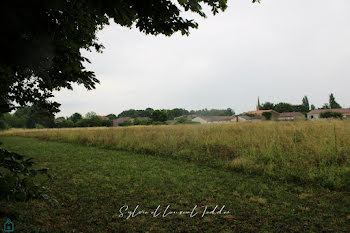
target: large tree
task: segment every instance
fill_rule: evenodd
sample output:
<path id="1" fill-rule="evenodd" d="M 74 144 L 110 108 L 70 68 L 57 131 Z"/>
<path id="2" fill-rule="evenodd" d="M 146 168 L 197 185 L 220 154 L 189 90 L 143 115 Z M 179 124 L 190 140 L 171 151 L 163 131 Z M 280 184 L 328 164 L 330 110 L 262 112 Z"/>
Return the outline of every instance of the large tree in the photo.
<path id="1" fill-rule="evenodd" d="M 329 106 L 332 110 L 333 109 L 341 108 L 341 106 L 337 103 L 333 94 L 332 92 L 329 97 Z"/>
<path id="2" fill-rule="evenodd" d="M 302 104 L 303 108 L 304 111 L 301 112 L 308 112 L 310 109 L 310 105 L 308 99 L 307 95 L 306 97 L 305 95 L 302 100 Z"/>
<path id="3" fill-rule="evenodd" d="M 273 107 L 275 107 L 273 103 L 269 102 L 265 102 L 264 104 L 260 105 L 259 109 L 262 110 L 271 110 L 275 108 Z"/>
<path id="4" fill-rule="evenodd" d="M 0 113 L 7 112 L 16 107 L 38 102 L 43 106 L 44 102 L 48 111 L 58 111 L 59 103 L 48 103 L 47 99 L 53 96 L 51 92 L 65 88 L 72 89 L 72 83 L 83 84 L 88 89 L 93 89 L 98 82 L 93 71 L 87 71 L 83 63 L 90 61 L 85 57 L 81 55 L 81 49 L 94 49 L 100 52 L 103 47 L 96 38 L 96 33 L 112 20 L 121 26 L 138 28 L 141 32 L 154 35 L 161 34 L 169 36 L 176 32 L 188 35 L 190 29 L 198 26 L 196 22 L 183 16 L 182 11 L 190 11 L 205 17 L 202 7 L 206 5 L 210 6 L 212 13 L 215 14 L 226 9 L 228 0 L 177 0 L 177 2 L 169 0 L 57 0 L 50 1 L 44 0 L 29 0 L 25 1 L 13 0 L 1 5 L 0 12 L 0 22 L 2 35 L 0 39 L 2 46 L 0 57 Z"/>

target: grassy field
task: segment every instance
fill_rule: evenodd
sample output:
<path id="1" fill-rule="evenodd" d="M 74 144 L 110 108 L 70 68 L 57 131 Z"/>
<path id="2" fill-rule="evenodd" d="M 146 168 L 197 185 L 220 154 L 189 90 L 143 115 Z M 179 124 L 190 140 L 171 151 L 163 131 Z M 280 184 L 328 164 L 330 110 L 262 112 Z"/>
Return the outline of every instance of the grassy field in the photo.
<path id="1" fill-rule="evenodd" d="M 57 199 L 58 203 L 54 205 L 44 201 L 33 200 L 26 203 L 0 202 L 0 216 L 11 218 L 15 224 L 15 232 L 350 232 L 350 194 L 344 191 L 331 191 L 325 188 L 312 185 L 299 185 L 294 182 L 286 182 L 266 176 L 251 175 L 217 166 L 209 166 L 205 163 L 189 162 L 184 160 L 146 154 L 113 150 L 62 142 L 46 141 L 33 138 L 15 137 L 0 137 L 4 148 L 34 158 L 38 167 L 49 167 L 55 178 L 49 186 L 48 194 Z M 213 132 L 219 135 L 216 125 L 200 128 L 186 128 L 159 127 L 118 129 L 60 130 L 26 131 L 27 135 L 45 137 L 54 134 L 50 139 L 71 141 L 108 147 L 125 145 L 124 149 L 137 150 L 136 144 L 141 142 L 141 129 L 145 132 L 143 139 L 150 144 L 154 139 L 155 145 L 162 145 L 160 141 L 167 142 L 172 138 L 182 139 L 184 148 L 190 148 L 196 144 L 188 140 L 192 138 L 198 142 L 200 138 L 208 137 L 208 145 L 214 145 L 209 132 Z M 264 125 L 223 126 L 222 135 L 231 135 L 237 139 L 236 133 L 240 132 L 246 139 L 256 126 L 256 135 L 252 137 L 250 144 L 259 135 L 263 136 L 261 147 L 268 148 L 267 139 L 276 137 L 275 131 L 292 130 L 294 126 L 286 124 L 280 127 L 272 124 L 271 131 Z M 168 211 L 189 211 L 197 205 L 197 215 L 192 218 L 188 215 L 171 214 L 165 217 L 154 217 L 148 214 L 141 214 L 127 219 L 126 215 L 120 218 L 120 208 L 127 204 L 132 211 L 139 204 L 139 210 L 152 211 L 159 205 L 162 212 L 170 204 Z M 208 206 L 208 210 L 212 210 L 217 205 L 230 213 L 213 215 L 209 214 L 202 216 L 203 210 L 202 206 Z M 225 153 L 226 147 L 221 154 L 210 150 L 202 156 L 213 156 L 215 160 L 227 156 L 232 160 L 236 158 Z M 152 146 L 150 152 L 160 155 L 165 152 L 167 147 L 171 148 L 175 146 L 171 144 L 159 148 Z M 104 134 L 113 135 L 113 142 L 103 141 Z M 345 147 L 343 139 L 339 139 L 339 151 L 343 151 Z M 333 123 L 326 123 L 322 129 L 333 128 Z M 337 122 L 340 133 L 342 125 L 348 127 L 347 123 Z M 247 150 L 240 146 L 242 151 L 238 154 L 243 158 L 248 155 L 240 154 Z M 321 140 L 318 145 L 323 148 L 327 140 Z M 307 130 L 300 128 L 300 132 L 303 136 Z M 294 151 L 285 151 L 289 157 Z M 257 152 L 251 151 L 253 160 Z M 197 129 L 191 135 L 190 129 Z M 263 134 L 263 129 L 268 130 L 267 134 Z M 318 128 L 309 127 L 318 132 Z M 184 129 L 182 138 L 180 129 Z M 173 134 L 165 135 L 172 130 Z M 284 144 L 276 144 L 278 148 Z M 243 134 L 243 129 L 249 130 Z M 118 140 L 124 139 L 124 144 Z M 18 130 L 18 134 L 25 133 Z M 6 220 L 2 217 L 1 223 Z"/>
<path id="2" fill-rule="evenodd" d="M 36 130 L 12 130 L 3 132 L 0 135 L 33 137 L 48 140 L 74 143 L 78 144 L 159 156 L 193 162 L 203 165 L 241 172 L 247 174 L 253 174 L 282 181 L 291 182 L 303 185 L 311 185 L 324 187 L 331 190 L 350 191 L 350 120 L 334 121 L 271 122 L 251 123 L 239 123 L 196 125 L 150 126 L 139 127 L 58 129 Z"/>

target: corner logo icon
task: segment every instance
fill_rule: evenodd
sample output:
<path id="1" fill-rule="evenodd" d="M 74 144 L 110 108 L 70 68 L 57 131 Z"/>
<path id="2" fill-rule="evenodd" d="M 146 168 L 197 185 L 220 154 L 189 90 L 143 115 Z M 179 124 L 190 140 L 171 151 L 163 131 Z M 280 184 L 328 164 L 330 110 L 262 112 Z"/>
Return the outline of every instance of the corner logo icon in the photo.
<path id="1" fill-rule="evenodd" d="M 14 226 L 13 222 L 9 219 L 7 219 L 7 220 L 4 224 L 4 232 L 14 232 Z"/>

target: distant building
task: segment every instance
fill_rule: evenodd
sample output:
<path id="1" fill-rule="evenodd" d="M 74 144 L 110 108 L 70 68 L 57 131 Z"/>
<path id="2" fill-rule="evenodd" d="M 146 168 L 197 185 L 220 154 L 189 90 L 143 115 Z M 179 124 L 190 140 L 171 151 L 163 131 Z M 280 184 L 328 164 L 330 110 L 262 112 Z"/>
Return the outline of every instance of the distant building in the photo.
<path id="1" fill-rule="evenodd" d="M 56 124 L 58 124 L 63 123 L 63 119 L 55 119 L 54 122 Z"/>
<path id="2" fill-rule="evenodd" d="M 202 123 L 200 124 L 212 123 L 216 123 L 231 122 L 235 121 L 235 117 L 233 116 L 199 116 L 194 118 L 193 117 L 192 121 Z"/>
<path id="3" fill-rule="evenodd" d="M 280 113 L 277 119 L 277 120 L 284 121 L 291 121 L 300 120 L 304 120 L 306 119 L 304 114 L 303 114 L 299 112 L 283 112 L 285 113 Z"/>
<path id="4" fill-rule="evenodd" d="M 244 114 L 245 115 L 252 115 L 263 116 L 263 113 L 268 112 L 272 113 L 271 114 L 271 120 L 274 120 L 278 118 L 279 114 L 279 113 L 274 110 L 258 110 L 254 111 L 250 111 Z"/>
<path id="5" fill-rule="evenodd" d="M 182 115 L 184 116 L 175 117 L 174 120 L 177 120 L 181 118 L 186 118 L 187 120 L 191 120 L 197 117 L 197 115 Z"/>
<path id="6" fill-rule="evenodd" d="M 350 108 L 342 108 L 340 109 L 318 109 L 310 111 L 307 115 L 307 118 L 311 120 L 315 120 L 320 119 L 320 114 L 323 112 L 331 111 L 332 112 L 337 112 L 342 113 L 345 119 L 350 119 Z"/>
<path id="7" fill-rule="evenodd" d="M 258 122 L 263 120 L 263 117 L 258 115 L 253 116 L 241 115 L 240 116 L 236 116 L 235 119 L 236 122 Z"/>
<path id="8" fill-rule="evenodd" d="M 103 116 L 97 115 L 98 118 L 104 120 L 109 120 L 109 118 L 105 116 Z"/>

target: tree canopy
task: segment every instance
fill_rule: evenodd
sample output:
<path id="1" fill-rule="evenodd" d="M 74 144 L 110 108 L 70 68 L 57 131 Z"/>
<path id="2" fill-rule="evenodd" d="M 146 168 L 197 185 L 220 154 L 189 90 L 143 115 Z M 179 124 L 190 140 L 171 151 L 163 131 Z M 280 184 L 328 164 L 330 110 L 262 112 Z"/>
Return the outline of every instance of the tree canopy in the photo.
<path id="1" fill-rule="evenodd" d="M 333 94 L 332 92 L 329 97 L 329 106 L 332 110 L 333 109 L 341 108 L 340 104 L 337 103 Z"/>
<path id="2" fill-rule="evenodd" d="M 52 92 L 63 88 L 72 89 L 72 83 L 82 84 L 88 89 L 93 89 L 99 81 L 95 76 L 94 72 L 87 70 L 83 64 L 90 61 L 81 54 L 81 49 L 94 49 L 100 53 L 104 46 L 99 43 L 95 34 L 112 20 L 121 26 L 138 28 L 142 33 L 155 35 L 162 34 L 169 36 L 176 32 L 180 32 L 184 35 L 188 35 L 191 28 L 197 28 L 198 24 L 194 20 L 184 17 L 182 11 L 189 11 L 206 18 L 203 8 L 204 5 L 210 6 L 213 15 L 226 9 L 228 0 L 180 0 L 176 1 L 166 0 L 111 0 L 107 1 L 91 0 L 56 0 L 52 1 L 36 0 L 21 1 L 14 0 L 3 4 L 0 10 L 0 21 L 2 33 L 0 41 L 3 46 L 0 57 L 0 113 L 9 112 L 17 106 L 23 106 L 32 103 L 41 103 L 49 112 L 57 112 L 60 104 L 46 100 L 53 96 Z"/>
<path id="3" fill-rule="evenodd" d="M 280 113 L 285 112 L 300 112 L 305 113 L 309 112 L 310 108 L 310 107 L 307 95 L 306 97 L 305 95 L 302 100 L 302 104 L 300 105 L 295 105 L 288 103 L 281 102 L 276 104 L 270 102 L 266 102 L 264 103 L 260 106 L 260 110 L 274 110 Z"/>

